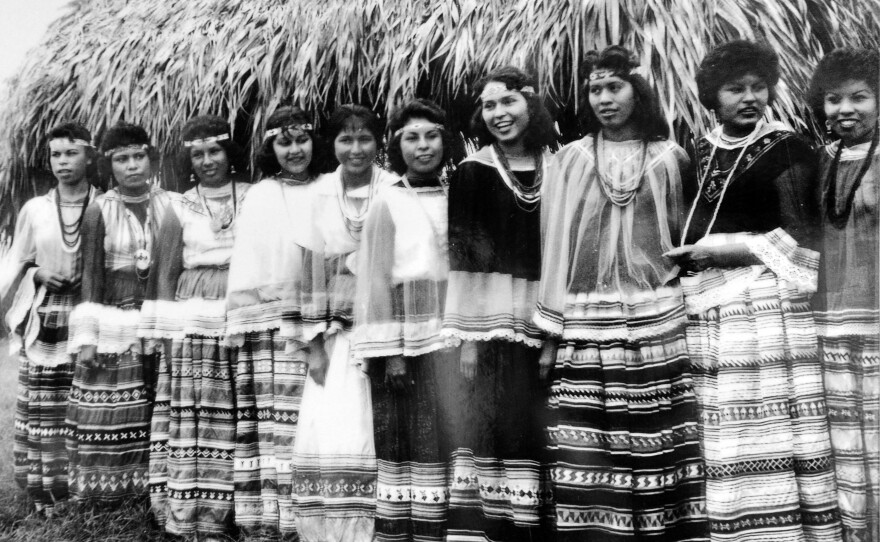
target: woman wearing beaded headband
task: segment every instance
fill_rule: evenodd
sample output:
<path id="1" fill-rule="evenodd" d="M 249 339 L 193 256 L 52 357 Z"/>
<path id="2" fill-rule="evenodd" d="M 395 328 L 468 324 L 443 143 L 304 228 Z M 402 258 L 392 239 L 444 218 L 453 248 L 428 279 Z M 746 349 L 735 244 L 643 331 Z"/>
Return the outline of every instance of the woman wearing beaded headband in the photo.
<path id="1" fill-rule="evenodd" d="M 21 487 L 26 488 L 38 511 L 51 514 L 55 503 L 66 499 L 68 494 L 67 459 L 64 437 L 68 395 L 74 368 L 73 360 L 67 352 L 68 324 L 69 314 L 78 301 L 80 292 L 80 259 L 79 250 L 85 209 L 100 191 L 89 184 L 96 181 L 97 156 L 91 144 L 91 133 L 78 123 L 64 123 L 52 128 L 47 139 L 50 165 L 58 183 L 48 194 L 31 199 L 23 206 L 17 220 L 9 260 L 15 263 L 0 280 L 0 298 L 14 294 L 14 300 L 6 316 L 6 322 L 12 331 L 12 345 L 19 355 L 19 391 L 15 414 L 13 453 L 15 460 L 15 479 Z"/>
<path id="2" fill-rule="evenodd" d="M 294 332 L 281 330 L 287 336 L 296 333 L 288 348 L 302 348 L 309 339 L 308 369 L 294 448 L 297 529 L 304 540 L 345 541 L 372 541 L 374 532 L 376 470 L 369 382 L 350 354 L 349 339 L 352 325 L 355 288 L 356 252 L 359 248 L 365 218 L 372 207 L 373 197 L 379 188 L 394 181 L 395 177 L 380 169 L 374 162 L 383 137 L 381 123 L 375 114 L 362 106 L 342 105 L 332 114 L 328 124 L 327 139 L 340 165 L 336 170 L 320 177 L 312 188 L 313 218 L 319 248 L 327 275 L 323 278 L 323 288 L 312 278 L 317 292 L 326 291 L 326 298 L 314 297 L 328 309 L 325 314 L 307 318 L 302 314 L 284 315 L 285 326 Z M 306 337 L 299 329 L 308 324 Z"/>
<path id="3" fill-rule="evenodd" d="M 151 425 L 150 494 L 152 509 L 160 526 L 170 533 L 201 539 L 218 537 L 233 525 L 233 457 L 235 441 L 235 415 L 232 353 L 224 344 L 227 281 L 230 257 L 236 232 L 236 218 L 250 184 L 234 182 L 230 176 L 231 163 L 243 154 L 231 137 L 229 125 L 217 116 L 198 116 L 187 122 L 182 129 L 181 163 L 189 165 L 198 183 L 175 200 L 161 225 L 146 299 L 142 306 L 139 336 L 154 343 L 165 353 L 160 360 Z"/>
<path id="4" fill-rule="evenodd" d="M 819 248 L 822 254 L 818 292 L 813 299 L 824 378 L 839 499 L 845 541 L 879 541 L 878 506 L 880 502 L 880 455 L 878 449 L 880 414 L 880 337 L 880 298 L 877 287 L 879 242 L 877 213 L 880 184 L 880 160 L 878 112 L 880 54 L 876 50 L 856 49 L 838 49 L 825 56 L 819 64 L 811 82 L 810 103 L 819 119 L 824 119 L 836 140 L 825 147 L 820 155 L 819 192 L 822 229 Z"/>
<path id="5" fill-rule="evenodd" d="M 120 122 L 107 131 L 101 141 L 101 170 L 112 175 L 118 185 L 94 201 L 87 209 L 82 229 L 82 300 L 71 313 L 68 352 L 78 354 L 67 415 L 71 494 L 83 500 L 118 502 L 120 498 L 147 495 L 150 415 L 152 405 L 155 356 L 145 351 L 144 344 L 137 334 L 141 304 L 145 296 L 159 226 L 168 211 L 171 199 L 167 192 L 150 183 L 156 158 L 147 133 L 139 126 Z"/>
<path id="6" fill-rule="evenodd" d="M 541 286 L 535 322 L 548 333 L 540 363 L 544 376 L 553 369 L 550 434 L 558 541 L 600 538 L 679 541 L 704 539 L 708 534 L 695 396 L 685 340 L 686 318 L 681 290 L 662 254 L 671 249 L 680 232 L 681 174 L 690 167 L 685 151 L 671 141 L 654 92 L 638 72 L 628 49 L 614 46 L 588 57 L 585 89 L 590 109 L 586 116 L 589 135 L 564 147 L 552 160 L 542 203 L 545 221 Z"/>
<path id="7" fill-rule="evenodd" d="M 445 338 L 440 335 L 448 272 L 447 245 L 447 189 L 441 176 L 451 153 L 451 139 L 445 127 L 446 113 L 431 101 L 420 99 L 409 102 L 393 114 L 388 128 L 392 136 L 387 154 L 393 171 L 404 176 L 398 182 L 378 192 L 366 221 L 358 259 L 358 279 L 352 347 L 355 356 L 366 359 L 370 378 L 375 442 L 378 467 L 376 525 L 376 539 L 382 541 L 409 540 L 444 541 L 446 508 L 446 462 L 441 435 L 439 394 L 436 366 L 454 362 Z"/>
<path id="8" fill-rule="evenodd" d="M 814 326 L 807 299 L 815 291 L 819 254 L 810 249 L 815 241 L 814 160 L 809 146 L 783 126 L 761 120 L 772 98 L 779 73 L 777 54 L 765 46 L 744 40 L 721 44 L 703 60 L 696 80 L 703 105 L 714 110 L 721 124 L 697 144 L 697 181 L 686 187 L 691 196 L 680 247 L 666 253 L 688 275 L 681 278 L 688 314 L 687 340 L 694 371 L 706 463 L 707 505 L 713 539 L 737 541 L 758 539 L 828 540 L 840 538 L 830 445 Z"/>
<path id="9" fill-rule="evenodd" d="M 450 405 L 452 464 L 448 529 L 450 538 L 469 536 L 508 541 L 546 538 L 544 498 L 545 475 L 540 464 L 543 446 L 542 389 L 537 372 L 542 333 L 531 321 L 540 275 L 540 208 L 544 167 L 549 157 L 546 147 L 555 143 L 552 121 L 529 76 L 517 68 L 505 67 L 489 74 L 477 86 L 480 100 L 471 122 L 482 148 L 461 162 L 449 188 L 449 247 L 450 271 L 443 329 L 445 335 L 464 342 L 459 360 L 442 376 Z"/>
<path id="10" fill-rule="evenodd" d="M 264 178 L 250 190 L 239 217 L 231 261 L 227 303 L 227 340 L 239 348 L 236 382 L 235 517 L 236 524 L 247 531 L 265 530 L 289 534 L 295 532 L 292 458 L 300 406 L 309 360 L 306 346 L 319 331 L 319 327 L 303 324 L 303 319 L 314 321 L 324 318 L 326 307 L 310 301 L 313 283 L 323 283 L 323 259 L 315 256 L 318 250 L 311 210 L 312 185 L 318 173 L 318 154 L 321 142 L 314 130 L 310 116 L 297 107 L 281 107 L 269 117 L 258 156 L 258 165 Z M 284 313 L 290 323 L 299 325 L 281 325 Z M 281 327 L 291 331 L 282 338 Z"/>

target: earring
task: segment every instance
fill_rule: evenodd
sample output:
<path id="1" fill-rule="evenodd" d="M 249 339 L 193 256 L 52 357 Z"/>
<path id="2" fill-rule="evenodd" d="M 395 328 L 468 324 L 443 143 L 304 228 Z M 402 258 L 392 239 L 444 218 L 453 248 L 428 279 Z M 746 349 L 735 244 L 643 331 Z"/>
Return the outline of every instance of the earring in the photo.
<path id="1" fill-rule="evenodd" d="M 234 165 L 231 165 L 230 168 L 229 172 L 231 175 L 235 175 L 236 174 L 236 170 Z"/>
<path id="2" fill-rule="evenodd" d="M 193 184 L 197 182 L 196 178 L 193 172 L 190 175 L 189 181 Z"/>
<path id="3" fill-rule="evenodd" d="M 826 134 L 830 136 L 832 132 L 832 127 L 831 129 L 832 123 L 828 120 L 825 121 Z"/>

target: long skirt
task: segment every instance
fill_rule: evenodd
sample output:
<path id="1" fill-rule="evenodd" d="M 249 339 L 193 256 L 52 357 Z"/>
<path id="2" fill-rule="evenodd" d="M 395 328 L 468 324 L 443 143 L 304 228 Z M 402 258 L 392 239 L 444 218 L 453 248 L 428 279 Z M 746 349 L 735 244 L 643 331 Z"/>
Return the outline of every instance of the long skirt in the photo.
<path id="1" fill-rule="evenodd" d="M 150 437 L 150 494 L 152 509 L 158 522 L 171 534 L 190 535 L 196 533 L 225 533 L 233 524 L 233 458 L 235 442 L 235 397 L 229 349 L 221 345 L 217 338 L 193 336 L 170 342 L 170 358 L 163 356 L 159 366 Z"/>
<path id="2" fill-rule="evenodd" d="M 467 380 L 461 373 L 457 361 L 440 367 L 441 410 L 446 433 L 449 437 L 450 460 L 448 482 L 450 495 L 447 519 L 447 540 L 506 542 L 552 540 L 552 512 L 550 489 L 550 471 L 546 455 L 546 396 L 538 374 L 539 349 L 504 341 L 477 342 L 479 354 L 474 380 Z"/>
<path id="3" fill-rule="evenodd" d="M 450 352 L 440 351 L 406 359 L 411 388 L 405 391 L 395 391 L 385 384 L 385 358 L 369 359 L 369 366 L 378 475 L 377 482 L 376 541 L 393 542 L 406 540 L 443 541 L 445 534 L 446 508 L 448 504 L 447 465 L 438 401 L 439 387 L 435 373 L 437 364 L 456 363 Z"/>
<path id="4" fill-rule="evenodd" d="M 607 541 L 641 540 L 676 541 L 709 539 L 704 490 L 704 467 L 699 442 L 696 401 L 685 339 L 685 314 L 680 293 L 673 292 L 654 301 L 646 301 L 635 307 L 612 303 L 578 308 L 577 313 L 605 315 L 604 319 L 565 320 L 565 331 L 581 338 L 562 341 L 558 352 L 550 401 L 553 416 L 550 433 L 558 541 L 602 540 Z"/>
<path id="5" fill-rule="evenodd" d="M 35 321 L 27 321 L 15 332 L 26 337 L 31 326 L 39 325 L 33 344 L 27 346 L 37 359 L 46 360 L 50 365 L 30 359 L 24 349 L 20 352 L 19 375 L 13 440 L 14 476 L 19 487 L 26 488 L 37 509 L 50 514 L 55 503 L 66 499 L 68 495 L 68 462 L 65 441 L 66 428 L 65 419 L 74 366 L 66 352 L 69 314 L 74 305 L 75 295 L 47 293 L 35 311 L 30 312 Z"/>
<path id="6" fill-rule="evenodd" d="M 880 342 L 876 336 L 819 337 L 819 348 L 824 371 L 824 379 L 839 500 L 845 542 L 880 541 L 880 519 L 878 509 L 880 499 L 880 426 Z"/>
<path id="7" fill-rule="evenodd" d="M 47 367 L 33 364 L 23 354 L 20 358 L 17 402 L 15 414 L 13 451 L 16 481 L 20 487 L 26 488 L 37 509 L 50 513 L 55 503 L 66 499 L 68 495 L 68 461 L 65 440 L 66 427 L 65 420 L 74 367 L 73 363 Z"/>
<path id="8" fill-rule="evenodd" d="M 373 540 L 376 502 L 376 460 L 374 442 L 369 379 L 352 360 L 349 353 L 349 333 L 340 331 L 324 340 L 330 362 L 324 385 L 320 386 L 310 377 L 306 380 L 297 438 L 294 445 L 294 459 L 297 527 L 304 542 L 369 542 Z"/>
<path id="9" fill-rule="evenodd" d="M 151 375 L 155 369 L 155 355 L 143 355 L 130 350 L 122 354 L 98 354 L 97 360 L 104 368 L 89 369 L 76 363 L 67 412 L 69 469 L 69 489 L 73 497 L 84 501 L 115 502 L 127 497 L 146 496 L 148 491 L 149 439 L 153 386 Z"/>
<path id="10" fill-rule="evenodd" d="M 768 270 L 753 280 L 741 293 L 730 294 L 722 304 L 689 317 L 687 331 L 688 350 L 693 364 L 707 474 L 707 504 L 713 541 L 805 541 L 840 540 L 841 532 L 821 365 L 818 356 L 815 326 L 807 298 Z"/>
<path id="11" fill-rule="evenodd" d="M 239 351 L 235 381 L 237 404 L 234 478 L 235 486 L 235 522 L 245 530 L 288 533 L 296 532 L 294 517 L 295 500 L 293 474 L 293 454 L 307 369 L 307 362 L 304 349 L 285 354 L 285 341 L 279 338 L 277 329 L 258 333 L 246 333 L 244 344 Z"/>

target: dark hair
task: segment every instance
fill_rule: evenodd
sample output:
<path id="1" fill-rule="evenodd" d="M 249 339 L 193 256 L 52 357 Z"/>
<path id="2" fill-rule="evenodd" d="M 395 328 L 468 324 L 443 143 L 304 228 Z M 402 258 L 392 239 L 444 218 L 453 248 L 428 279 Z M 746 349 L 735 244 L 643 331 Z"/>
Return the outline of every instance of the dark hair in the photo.
<path id="1" fill-rule="evenodd" d="M 403 158 L 400 146 L 401 136 L 394 133 L 403 127 L 413 118 L 423 118 L 433 123 L 443 125 L 442 133 L 443 152 L 441 167 L 448 164 L 451 160 L 453 141 L 450 133 L 446 125 L 446 112 L 434 102 L 426 99 L 416 99 L 409 102 L 394 112 L 391 117 L 388 128 L 390 136 L 387 152 L 390 169 L 397 174 L 404 174 L 408 168 Z"/>
<path id="2" fill-rule="evenodd" d="M 304 131 L 312 140 L 312 157 L 308 167 L 309 174 L 313 177 L 322 171 L 323 155 L 325 148 L 322 140 L 317 134 L 312 120 L 308 114 L 297 106 L 283 106 L 277 110 L 267 119 L 266 131 L 276 128 L 281 128 L 295 124 L 300 125 L 313 125 L 313 129 Z M 255 162 L 264 176 L 271 176 L 277 174 L 281 169 L 272 144 L 278 136 L 274 135 L 261 142 Z"/>
<path id="3" fill-rule="evenodd" d="M 871 88 L 875 95 L 875 100 L 880 100 L 880 55 L 876 49 L 850 48 L 838 48 L 825 55 L 819 63 L 812 77 L 808 93 L 808 102 L 817 118 L 823 123 L 826 119 L 824 108 L 824 94 L 830 89 L 847 80 L 863 81 Z"/>
<path id="4" fill-rule="evenodd" d="M 99 175 L 104 187 L 112 186 L 114 181 L 111 163 L 111 157 L 106 156 L 107 152 L 116 148 L 134 145 L 146 145 L 149 159 L 154 172 L 158 171 L 157 164 L 159 156 L 157 151 L 150 141 L 149 136 L 144 128 L 138 125 L 121 121 L 110 128 L 103 134 L 99 148 L 100 152 L 99 161 Z"/>
<path id="5" fill-rule="evenodd" d="M 624 47 L 613 45 L 600 52 L 593 51 L 587 52 L 581 73 L 582 78 L 585 82 L 583 86 L 585 109 L 583 116 L 587 133 L 596 134 L 601 130 L 602 125 L 589 103 L 589 75 L 595 70 L 610 70 L 619 78 L 630 83 L 633 87 L 635 104 L 631 119 L 638 128 L 643 140 L 665 139 L 669 138 L 669 127 L 661 110 L 657 93 L 642 75 L 631 71 L 640 65 L 632 53 Z"/>
<path id="6" fill-rule="evenodd" d="M 702 105 L 710 110 L 717 109 L 717 93 L 725 83 L 747 74 L 752 74 L 762 79 L 769 86 L 769 96 L 768 105 L 772 104 L 776 97 L 775 88 L 780 76 L 778 56 L 773 49 L 764 44 L 743 40 L 734 40 L 716 46 L 701 62 L 696 78 L 699 99 Z"/>
<path id="7" fill-rule="evenodd" d="M 190 148 L 183 145 L 183 142 L 198 139 L 213 137 L 224 134 L 229 134 L 229 139 L 217 141 L 218 145 L 223 148 L 226 153 L 230 166 L 236 168 L 237 172 L 244 173 L 247 169 L 247 162 L 245 154 L 241 147 L 232 139 L 232 133 L 228 123 L 220 117 L 212 115 L 201 115 L 188 120 L 183 127 L 181 135 L 181 146 L 177 156 L 177 167 L 182 179 L 188 183 L 190 177 L 193 173 Z"/>
<path id="8" fill-rule="evenodd" d="M 48 132 L 46 140 L 48 149 L 48 142 L 54 139 L 67 139 L 71 140 L 78 139 L 91 143 L 92 141 L 92 136 L 90 132 L 83 124 L 76 122 L 65 122 L 55 126 Z M 87 166 L 85 175 L 87 180 L 93 183 L 98 181 L 98 152 L 93 146 L 85 147 L 85 155 L 92 161 Z"/>
<path id="9" fill-rule="evenodd" d="M 358 119 L 374 138 L 377 146 L 377 151 L 382 149 L 383 140 L 382 136 L 384 128 L 383 123 L 379 117 L 369 109 L 363 106 L 354 104 L 347 104 L 337 107 L 331 115 L 328 122 L 325 134 L 325 139 L 330 150 L 327 155 L 327 165 L 333 167 L 337 166 L 338 162 L 333 151 L 333 145 L 336 138 L 341 132 L 349 128 L 353 119 Z"/>
<path id="10" fill-rule="evenodd" d="M 525 148 L 530 151 L 537 151 L 544 147 L 555 145 L 557 139 L 552 118 L 543 101 L 537 93 L 537 87 L 533 78 L 522 70 L 511 66 L 506 66 L 491 72 L 477 83 L 475 89 L 478 96 L 489 82 L 502 82 L 507 89 L 519 91 L 525 87 L 530 86 L 536 91 L 521 93 L 526 100 L 529 117 L 529 124 L 523 137 L 523 143 Z M 480 102 L 471 117 L 471 129 L 481 147 L 494 143 L 497 139 L 491 134 L 482 117 L 482 103 Z"/>

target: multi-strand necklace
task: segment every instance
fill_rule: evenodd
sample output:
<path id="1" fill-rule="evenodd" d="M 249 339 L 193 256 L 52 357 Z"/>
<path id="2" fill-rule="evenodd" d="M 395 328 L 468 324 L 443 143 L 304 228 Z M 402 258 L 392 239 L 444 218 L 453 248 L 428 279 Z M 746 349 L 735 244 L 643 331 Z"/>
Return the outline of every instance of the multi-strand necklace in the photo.
<path id="1" fill-rule="evenodd" d="M 743 138 L 738 138 L 737 141 L 743 141 L 742 148 L 722 184 L 719 191 L 716 204 L 711 218 L 703 236 L 709 235 L 719 213 L 722 202 L 731 181 L 736 172 L 741 161 L 747 150 L 761 132 L 763 125 L 763 121 L 759 121 L 756 125 L 752 132 Z M 683 246 L 688 233 L 691 222 L 705 185 L 707 185 L 707 178 L 712 170 L 712 165 L 719 144 L 713 144 L 712 150 L 704 172 L 699 181 L 697 195 L 694 199 L 682 232 L 681 245 Z M 713 171 L 713 176 L 718 174 Z"/>
<path id="2" fill-rule="evenodd" d="M 55 199 L 58 220 L 64 246 L 67 252 L 73 252 L 77 250 L 81 237 L 81 230 L 85 213 L 91 198 L 92 188 L 89 187 L 83 200 L 78 218 L 71 224 L 66 223 L 63 218 L 61 196 L 60 191 L 56 190 Z"/>
<path id="3" fill-rule="evenodd" d="M 880 126 L 875 126 L 874 132 L 868 152 L 851 187 L 848 191 L 843 211 L 838 211 L 837 187 L 837 174 L 844 145 L 842 140 L 839 141 L 838 147 L 826 178 L 826 189 L 825 193 L 826 209 L 826 214 L 832 225 L 838 229 L 844 228 L 848 222 L 856 192 L 872 163 L 872 158 L 880 140 Z"/>
<path id="4" fill-rule="evenodd" d="M 219 214 L 215 215 L 209 206 L 205 197 L 201 192 L 198 183 L 196 186 L 196 191 L 204 208 L 208 214 L 210 221 L 210 229 L 217 235 L 224 231 L 228 230 L 234 222 L 237 214 L 237 198 L 235 181 L 231 181 L 232 188 L 231 197 L 231 205 L 223 204 L 222 210 Z"/>
<path id="5" fill-rule="evenodd" d="M 647 152 L 647 142 L 643 140 L 640 165 L 631 179 L 623 180 L 624 173 L 621 169 L 619 182 L 615 183 L 602 168 L 600 160 L 606 154 L 604 138 L 601 131 L 593 141 L 596 171 L 601 189 L 611 203 L 619 207 L 624 207 L 631 203 L 641 185 L 645 172 Z"/>
<path id="6" fill-rule="evenodd" d="M 340 171 L 340 181 L 337 188 L 337 203 L 348 233 L 355 240 L 359 240 L 364 224 L 363 222 L 369 209 L 377 183 L 377 168 L 372 166 L 372 172 L 368 190 L 368 194 L 365 202 L 358 208 L 357 204 L 350 202 L 345 190 L 344 173 Z"/>
<path id="7" fill-rule="evenodd" d="M 523 184 L 513 172 L 509 163 L 507 156 L 497 143 L 493 143 L 491 146 L 492 155 L 496 163 L 500 168 L 506 184 L 510 189 L 514 195 L 517 206 L 522 210 L 526 212 L 533 212 L 540 206 L 541 190 L 543 179 L 543 157 L 542 153 L 538 152 L 533 155 L 535 167 L 535 176 L 533 184 L 530 186 Z"/>

